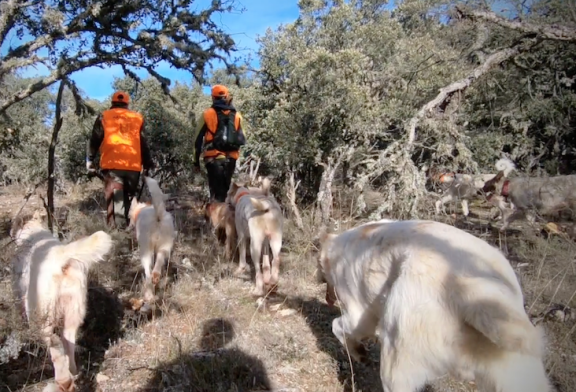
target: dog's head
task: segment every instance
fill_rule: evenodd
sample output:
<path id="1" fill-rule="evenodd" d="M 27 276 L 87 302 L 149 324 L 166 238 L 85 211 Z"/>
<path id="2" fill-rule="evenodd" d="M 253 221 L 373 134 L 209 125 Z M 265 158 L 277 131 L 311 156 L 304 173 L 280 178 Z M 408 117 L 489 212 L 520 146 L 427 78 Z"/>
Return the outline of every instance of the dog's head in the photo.
<path id="1" fill-rule="evenodd" d="M 334 283 L 331 278 L 331 262 L 328 256 L 328 251 L 333 241 L 338 235 L 334 233 L 330 233 L 326 230 L 322 230 L 319 236 L 319 255 L 317 259 L 316 279 L 318 283 L 326 283 L 326 293 L 325 298 L 329 306 L 334 306 L 337 299 Z"/>
<path id="2" fill-rule="evenodd" d="M 248 192 L 248 189 L 246 188 L 246 184 L 241 182 L 232 182 L 228 191 L 227 196 L 225 200 L 225 203 L 235 206 L 237 201 L 236 198 L 237 194 L 241 192 Z"/>
<path id="3" fill-rule="evenodd" d="M 19 215 L 14 218 L 12 222 L 10 233 L 11 238 L 18 244 L 26 238 L 29 233 L 31 233 L 42 230 L 45 230 L 44 223 L 46 222 L 47 214 L 46 210 L 43 208 L 38 208 L 31 214 L 27 214 Z"/>

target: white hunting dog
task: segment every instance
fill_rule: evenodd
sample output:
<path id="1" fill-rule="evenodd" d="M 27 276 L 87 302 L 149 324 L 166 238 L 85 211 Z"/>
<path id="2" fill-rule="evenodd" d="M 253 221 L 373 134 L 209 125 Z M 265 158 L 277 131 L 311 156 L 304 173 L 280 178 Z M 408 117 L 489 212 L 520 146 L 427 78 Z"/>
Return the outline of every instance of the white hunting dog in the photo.
<path id="1" fill-rule="evenodd" d="M 159 282 L 165 263 L 170 257 L 174 245 L 176 234 L 172 215 L 166 211 L 165 204 L 165 196 L 161 190 L 156 180 L 149 177 L 144 177 L 151 195 L 152 201 L 152 205 L 147 203 L 139 202 L 133 197 L 129 213 L 130 225 L 135 227 L 137 241 L 139 246 L 141 262 L 145 272 L 144 291 L 144 299 L 151 302 L 154 298 L 154 288 Z M 152 264 L 154 265 L 151 272 Z"/>
<path id="2" fill-rule="evenodd" d="M 252 295 L 259 296 L 265 295 L 265 287 L 272 290 L 276 289 L 279 278 L 280 254 L 282 245 L 283 225 L 283 216 L 280 207 L 270 192 L 270 181 L 267 177 L 262 180 L 261 188 L 247 188 L 236 183 L 231 184 L 226 201 L 235 208 L 235 221 L 239 251 L 239 267 L 234 274 L 240 274 L 247 269 L 246 256 L 247 243 L 250 243 L 251 258 L 255 269 L 255 287 Z M 272 252 L 273 258 L 271 267 L 267 249 L 268 243 Z M 259 266 L 262 258 L 262 270 Z"/>
<path id="3" fill-rule="evenodd" d="M 333 306 L 336 296 L 343 308 L 343 315 L 333 320 L 332 331 L 356 360 L 364 360 L 360 340 L 378 335 L 381 345 L 380 375 L 384 392 L 416 392 L 428 382 L 447 373 L 461 380 L 475 381 L 479 392 L 547 392 L 552 390 L 543 367 L 544 334 L 541 328 L 532 325 L 524 309 L 523 294 L 512 267 L 501 252 L 484 241 L 455 227 L 434 221 L 395 221 L 384 220 L 365 224 L 342 233 L 322 235 L 318 277 L 327 281 L 326 301 Z"/>
<path id="4" fill-rule="evenodd" d="M 69 392 L 75 390 L 74 377 L 78 372 L 75 360 L 75 346 L 77 330 L 83 323 L 86 314 L 88 273 L 92 265 L 104 259 L 105 255 L 109 253 L 113 246 L 112 238 L 105 232 L 99 231 L 87 237 L 65 244 L 54 238 L 51 232 L 43 227 L 43 218 L 47 215 L 38 209 L 30 220 L 16 217 L 10 233 L 16 244 L 16 253 L 12 261 L 13 271 L 13 285 L 14 295 L 20 303 L 21 309 L 31 327 L 40 328 L 45 342 L 48 346 L 54 367 L 56 385 L 50 383 L 44 391 L 62 391 Z M 61 325 L 63 328 L 62 336 L 57 336 L 53 330 Z"/>

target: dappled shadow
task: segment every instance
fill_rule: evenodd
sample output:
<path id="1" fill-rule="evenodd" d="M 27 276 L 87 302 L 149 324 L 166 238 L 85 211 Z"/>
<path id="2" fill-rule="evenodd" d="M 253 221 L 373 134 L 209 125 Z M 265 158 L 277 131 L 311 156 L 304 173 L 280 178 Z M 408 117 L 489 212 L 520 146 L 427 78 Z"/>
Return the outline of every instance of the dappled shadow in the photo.
<path id="1" fill-rule="evenodd" d="M 114 343 L 123 336 L 122 320 L 123 316 L 123 308 L 115 293 L 92 282 L 89 282 L 87 312 L 84 323 L 80 328 L 77 335 L 76 360 L 80 373 L 76 383 L 79 391 L 91 392 L 96 391 L 95 375 L 104 360 L 104 354 L 110 345 Z M 45 382 L 54 378 L 54 371 L 49 355 L 44 344 L 36 337 L 29 336 L 21 350 L 17 358 L 0 365 L 0 390 L 4 389 L 14 391 L 41 382 Z"/>
<path id="2" fill-rule="evenodd" d="M 84 323 L 79 332 L 77 342 L 77 363 L 81 369 L 81 375 L 77 381 L 78 392 L 92 392 L 97 390 L 95 375 L 100 371 L 100 367 L 104 361 L 106 350 L 124 336 L 125 329 L 123 324 L 124 314 L 124 307 L 114 290 L 106 288 L 94 283 L 89 283 L 87 312 Z"/>
<path id="3" fill-rule="evenodd" d="M 316 339 L 317 347 L 322 351 L 330 355 L 338 363 L 338 380 L 342 384 L 344 392 L 351 392 L 355 390 L 370 391 L 376 392 L 383 391 L 380 379 L 379 370 L 379 351 L 377 345 L 373 344 L 367 344 L 366 347 L 372 363 L 364 364 L 352 360 L 352 369 L 345 349 L 332 332 L 332 320 L 341 315 L 341 311 L 337 308 L 332 308 L 316 299 L 305 299 L 301 297 L 294 298 L 287 298 L 285 305 L 299 311 L 303 316 L 311 331 L 314 335 Z M 353 377 L 355 386 L 351 383 Z"/>
<path id="4" fill-rule="evenodd" d="M 159 365 L 155 370 L 155 374 L 146 387 L 139 391 L 164 391 L 221 392 L 236 391 L 241 392 L 264 391 L 272 391 L 273 389 L 262 361 L 234 347 L 230 348 L 224 348 L 233 341 L 236 334 L 233 324 L 228 320 L 220 318 L 206 321 L 202 328 L 202 336 L 199 343 L 199 351 L 186 354 L 182 353 L 173 361 Z"/>

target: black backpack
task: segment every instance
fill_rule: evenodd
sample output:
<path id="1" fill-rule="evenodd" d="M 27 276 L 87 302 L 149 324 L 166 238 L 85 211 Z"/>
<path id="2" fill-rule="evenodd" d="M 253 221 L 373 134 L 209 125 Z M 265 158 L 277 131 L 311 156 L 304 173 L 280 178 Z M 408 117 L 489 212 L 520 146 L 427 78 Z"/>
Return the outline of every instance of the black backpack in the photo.
<path id="1" fill-rule="evenodd" d="M 218 125 L 211 144 L 214 149 L 224 152 L 236 151 L 245 144 L 245 138 L 240 128 L 237 132 L 234 125 L 235 121 L 236 111 L 232 110 L 227 115 L 223 113 L 221 109 L 217 108 L 214 109 L 217 115 Z"/>

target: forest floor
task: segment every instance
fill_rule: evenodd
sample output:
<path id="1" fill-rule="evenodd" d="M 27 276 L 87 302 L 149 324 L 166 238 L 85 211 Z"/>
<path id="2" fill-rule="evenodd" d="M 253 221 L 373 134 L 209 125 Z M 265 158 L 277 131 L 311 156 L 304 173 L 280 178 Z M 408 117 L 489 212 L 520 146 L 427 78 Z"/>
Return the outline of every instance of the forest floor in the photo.
<path id="1" fill-rule="evenodd" d="M 105 391 L 183 391 L 228 392 L 251 391 L 301 392 L 344 391 L 382 392 L 379 376 L 379 348 L 376 342 L 367 342 L 373 361 L 369 366 L 349 361 L 344 349 L 331 332 L 331 323 L 340 311 L 328 307 L 324 299 L 325 286 L 315 283 L 316 257 L 312 240 L 316 233 L 309 229 L 299 230 L 287 219 L 285 224 L 279 292 L 269 298 L 265 307 L 259 307 L 250 293 L 253 284 L 250 277 L 243 279 L 231 276 L 236 264 L 224 259 L 223 248 L 205 227 L 199 188 L 177 192 L 177 201 L 169 206 L 174 215 L 178 233 L 178 239 L 165 276 L 160 285 L 158 306 L 149 314 L 140 313 L 134 299 L 139 298 L 142 274 L 137 247 L 131 233 L 116 231 L 112 233 L 117 245 L 112 256 L 92 269 L 89 281 L 88 312 L 78 337 L 77 362 L 82 371 L 76 383 L 80 392 Z M 575 243 L 560 236 L 548 236 L 520 221 L 515 221 L 505 235 L 498 232 L 499 223 L 487 219 L 488 211 L 481 203 L 472 204 L 470 217 L 466 220 L 448 215 L 430 218 L 444 221 L 464 229 L 500 248 L 507 255 L 519 278 L 524 292 L 527 312 L 535 318 L 555 304 L 575 306 L 576 282 Z M 15 187 L 0 188 L 0 348 L 7 343 L 12 333 L 23 330 L 11 294 L 10 259 L 15 248 L 9 237 L 10 221 L 23 204 L 24 189 Z M 56 196 L 65 240 L 73 240 L 101 229 L 105 230 L 102 193 L 98 183 L 94 181 L 87 186 L 73 186 L 67 195 Z M 31 335 L 16 358 L 0 359 L 0 391 L 40 391 L 54 376 L 45 348 Z M 547 370 L 561 392 L 576 391 L 576 322 L 575 318 L 565 321 L 543 320 L 548 337 Z M 428 387 L 428 391 L 462 392 L 475 390 L 474 383 L 459 383 L 446 376 Z M 23 209 L 31 211 L 42 203 L 33 195 Z"/>

